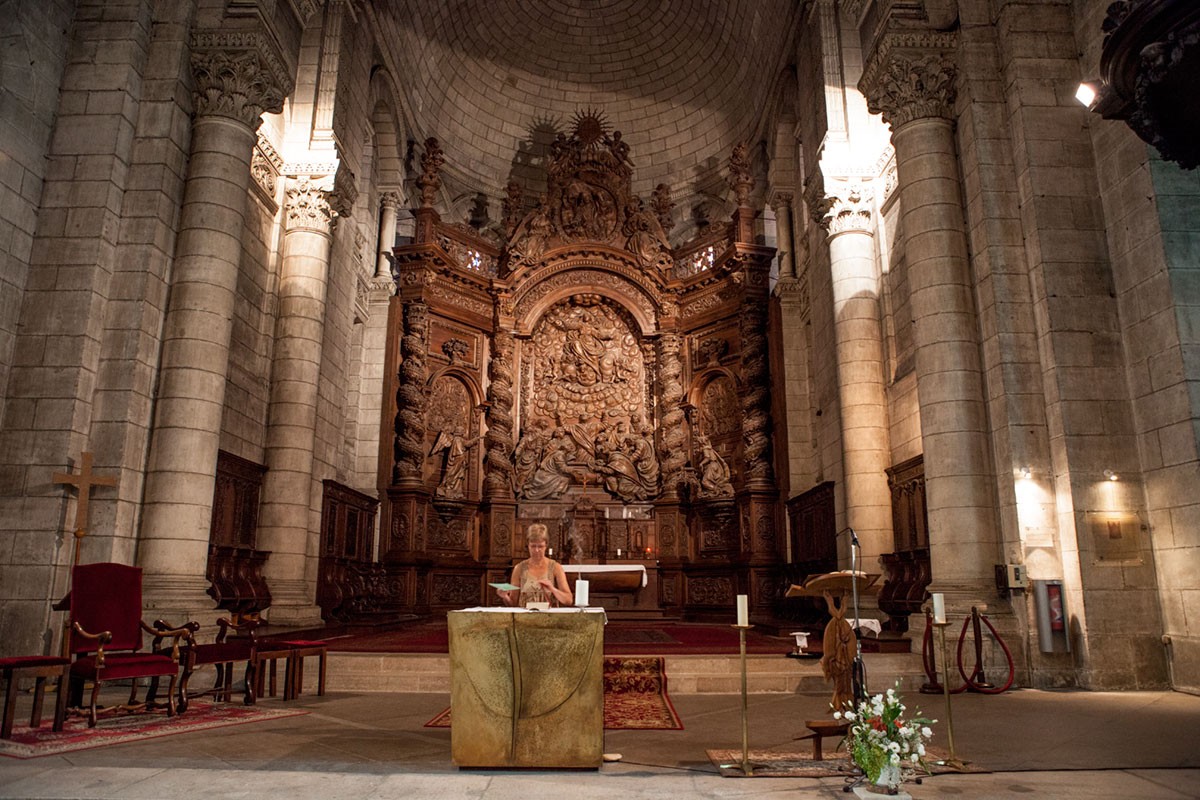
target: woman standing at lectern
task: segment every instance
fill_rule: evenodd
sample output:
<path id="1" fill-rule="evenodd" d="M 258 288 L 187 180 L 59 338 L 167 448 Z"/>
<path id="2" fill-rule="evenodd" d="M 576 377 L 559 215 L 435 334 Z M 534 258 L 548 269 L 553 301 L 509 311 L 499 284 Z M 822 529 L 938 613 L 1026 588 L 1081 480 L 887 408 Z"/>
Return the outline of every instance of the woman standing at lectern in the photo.
<path id="1" fill-rule="evenodd" d="M 535 523 L 528 528 L 527 544 L 530 557 L 514 566 L 510 582 L 520 589 L 497 592 L 504 605 L 527 607 L 532 602 L 546 602 L 558 606 L 569 606 L 573 604 L 573 596 L 562 567 L 558 562 L 546 557 L 548 542 L 548 533 L 545 525 Z"/>

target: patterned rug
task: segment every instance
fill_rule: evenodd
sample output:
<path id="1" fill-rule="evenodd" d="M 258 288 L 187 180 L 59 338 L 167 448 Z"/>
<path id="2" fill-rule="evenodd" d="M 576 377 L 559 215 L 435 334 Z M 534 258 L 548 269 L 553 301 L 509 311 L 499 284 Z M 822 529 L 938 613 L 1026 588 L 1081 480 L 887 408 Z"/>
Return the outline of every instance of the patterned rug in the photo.
<path id="1" fill-rule="evenodd" d="M 810 757 L 812 751 L 750 750 L 748 754 L 752 768 L 750 777 L 800 777 L 815 778 L 852 776 L 855 770 L 845 751 L 829 752 L 824 760 L 814 761 Z M 715 749 L 706 751 L 711 763 L 719 769 L 722 777 L 746 777 L 740 766 L 743 752 L 739 749 Z M 976 773 L 986 773 L 989 771 L 967 763 L 960 768 L 936 765 L 934 761 L 947 759 L 949 753 L 931 747 L 927 753 L 927 761 L 931 774 L 943 774 L 955 772 Z"/>
<path id="2" fill-rule="evenodd" d="M 604 657 L 604 728 L 610 730 L 682 730 L 683 726 L 666 692 L 667 681 L 662 657 Z M 424 727 L 451 727 L 451 709 L 446 709 L 427 722 Z"/>
<path id="3" fill-rule="evenodd" d="M 10 739 L 0 739 L 0 755 L 16 758 L 32 758 L 160 737 L 221 727 L 289 717 L 309 713 L 303 710 L 273 709 L 235 704 L 208 704 L 192 701 L 184 714 L 168 718 L 166 711 L 128 714 L 99 720 L 95 728 L 88 729 L 86 718 L 71 716 L 60 733 L 53 732 L 47 719 L 38 729 L 17 725 Z"/>

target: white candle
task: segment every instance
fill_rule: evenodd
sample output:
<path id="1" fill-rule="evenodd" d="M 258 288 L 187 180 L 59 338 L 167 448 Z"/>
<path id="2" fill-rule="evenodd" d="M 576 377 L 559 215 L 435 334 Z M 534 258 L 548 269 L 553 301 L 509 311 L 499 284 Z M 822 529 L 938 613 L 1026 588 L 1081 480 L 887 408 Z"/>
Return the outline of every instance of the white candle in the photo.
<path id="1" fill-rule="evenodd" d="M 931 595 L 933 610 L 933 618 L 934 624 L 946 624 L 946 618 L 944 596 L 942 593 L 932 593 Z"/>
<path id="2" fill-rule="evenodd" d="M 589 581 L 582 579 L 576 580 L 574 596 L 576 606 L 585 607 L 589 604 Z"/>
<path id="3" fill-rule="evenodd" d="M 551 547 L 547 549 L 547 556 L 552 557 L 554 552 L 552 547 Z"/>
<path id="4" fill-rule="evenodd" d="M 616 557 L 620 559 L 622 552 L 621 548 L 617 548 L 616 551 Z"/>
<path id="5" fill-rule="evenodd" d="M 737 626 L 748 626 L 748 595 L 737 595 Z"/>

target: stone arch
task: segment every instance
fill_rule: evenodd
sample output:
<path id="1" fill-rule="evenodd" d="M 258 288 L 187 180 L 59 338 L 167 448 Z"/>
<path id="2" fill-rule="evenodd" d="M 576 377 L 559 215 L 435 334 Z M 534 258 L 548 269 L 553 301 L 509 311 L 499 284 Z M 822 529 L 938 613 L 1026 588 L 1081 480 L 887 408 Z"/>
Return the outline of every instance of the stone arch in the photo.
<path id="1" fill-rule="evenodd" d="M 397 110 L 396 99 L 400 94 L 394 79 L 386 68 L 378 66 L 373 69 L 370 79 L 369 92 L 370 123 L 374 133 L 376 161 L 376 173 L 380 190 L 400 192 L 403 204 L 404 186 L 405 129 L 402 118 Z"/>

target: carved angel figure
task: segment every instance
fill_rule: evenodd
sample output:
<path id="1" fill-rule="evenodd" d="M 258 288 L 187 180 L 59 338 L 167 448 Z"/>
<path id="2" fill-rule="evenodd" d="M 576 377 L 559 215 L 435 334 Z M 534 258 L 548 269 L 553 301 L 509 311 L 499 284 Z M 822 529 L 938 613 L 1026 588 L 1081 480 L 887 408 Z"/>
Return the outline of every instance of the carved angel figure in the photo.
<path id="1" fill-rule="evenodd" d="M 464 495 L 464 486 L 468 467 L 467 453 L 481 441 L 481 435 L 467 440 L 459 433 L 451 431 L 441 431 L 438 436 L 430 453 L 432 455 L 445 449 L 446 455 L 441 480 L 435 492 L 436 497 L 448 499 L 461 499 Z"/>

